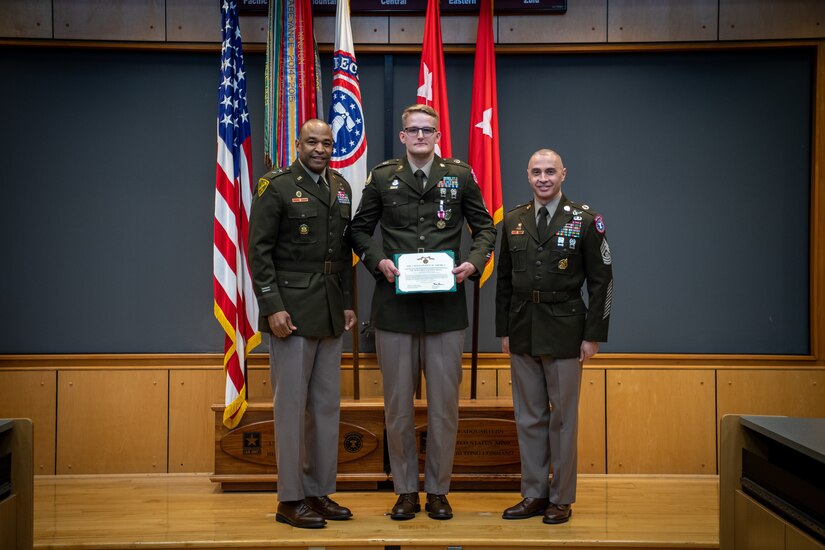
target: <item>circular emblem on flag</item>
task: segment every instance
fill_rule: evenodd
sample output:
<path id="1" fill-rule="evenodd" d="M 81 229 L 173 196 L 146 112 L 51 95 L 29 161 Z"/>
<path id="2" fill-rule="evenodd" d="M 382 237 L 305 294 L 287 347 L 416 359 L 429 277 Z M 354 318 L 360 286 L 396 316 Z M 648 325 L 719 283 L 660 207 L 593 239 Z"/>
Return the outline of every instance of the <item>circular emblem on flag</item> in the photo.
<path id="1" fill-rule="evenodd" d="M 600 234 L 603 234 L 605 230 L 605 226 L 603 218 L 600 214 L 595 217 L 595 226 L 597 230 Z"/>
<path id="2" fill-rule="evenodd" d="M 334 85 L 329 118 L 334 141 L 332 156 L 330 164 L 335 169 L 345 168 L 355 163 L 360 157 L 366 147 L 363 115 L 360 100 L 354 92 L 343 85 Z"/>

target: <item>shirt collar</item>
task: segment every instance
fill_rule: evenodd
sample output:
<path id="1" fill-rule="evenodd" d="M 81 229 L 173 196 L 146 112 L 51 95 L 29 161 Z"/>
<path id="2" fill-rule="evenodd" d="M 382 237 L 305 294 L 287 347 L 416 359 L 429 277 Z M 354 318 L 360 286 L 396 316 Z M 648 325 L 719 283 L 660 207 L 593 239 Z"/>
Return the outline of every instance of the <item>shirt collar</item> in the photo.
<path id="1" fill-rule="evenodd" d="M 548 220 L 552 218 L 560 202 L 561 198 L 561 193 L 559 193 L 556 198 L 544 205 L 534 198 L 534 206 L 537 218 L 538 216 L 538 210 L 543 206 L 547 209 L 548 213 Z"/>

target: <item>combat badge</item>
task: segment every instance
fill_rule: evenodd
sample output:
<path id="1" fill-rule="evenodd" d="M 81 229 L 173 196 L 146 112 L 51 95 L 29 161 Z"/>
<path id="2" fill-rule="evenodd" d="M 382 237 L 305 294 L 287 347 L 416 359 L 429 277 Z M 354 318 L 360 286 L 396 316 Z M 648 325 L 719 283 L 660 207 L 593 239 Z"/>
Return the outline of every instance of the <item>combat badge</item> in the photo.
<path id="1" fill-rule="evenodd" d="M 258 186 L 257 193 L 259 197 L 263 194 L 269 185 L 270 181 L 265 178 L 260 178 L 259 181 Z"/>

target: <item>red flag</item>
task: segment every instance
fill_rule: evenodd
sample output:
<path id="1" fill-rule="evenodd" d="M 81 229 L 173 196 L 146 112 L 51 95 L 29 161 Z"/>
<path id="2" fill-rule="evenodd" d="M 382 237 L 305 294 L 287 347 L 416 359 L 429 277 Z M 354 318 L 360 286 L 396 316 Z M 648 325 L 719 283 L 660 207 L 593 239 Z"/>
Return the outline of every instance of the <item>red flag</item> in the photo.
<path id="1" fill-rule="evenodd" d="M 501 222 L 503 218 L 503 208 L 500 163 L 495 56 L 493 34 L 493 0 L 481 0 L 478 24 L 470 121 L 469 144 L 469 163 L 473 168 L 483 195 L 485 204 L 495 223 Z M 493 256 L 486 265 L 480 281 L 481 286 L 488 279 L 493 270 Z"/>
<path id="2" fill-rule="evenodd" d="M 436 153 L 443 158 L 452 157 L 448 104 L 440 19 L 439 0 L 429 0 L 426 15 L 425 27 L 417 93 L 417 103 L 431 106 L 439 113 L 439 130 L 441 134 L 440 142 L 436 146 Z"/>

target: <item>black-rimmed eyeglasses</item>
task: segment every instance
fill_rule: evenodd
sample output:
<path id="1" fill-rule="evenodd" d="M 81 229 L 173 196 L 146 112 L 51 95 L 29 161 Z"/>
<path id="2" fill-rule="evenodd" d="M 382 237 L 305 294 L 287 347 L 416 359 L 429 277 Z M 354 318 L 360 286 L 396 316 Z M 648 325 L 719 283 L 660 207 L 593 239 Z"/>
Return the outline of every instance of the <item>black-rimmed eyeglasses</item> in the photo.
<path id="1" fill-rule="evenodd" d="M 415 137 L 421 132 L 425 137 L 429 137 L 433 135 L 437 131 L 436 128 L 430 127 L 408 127 L 404 128 L 404 132 L 411 137 Z"/>

